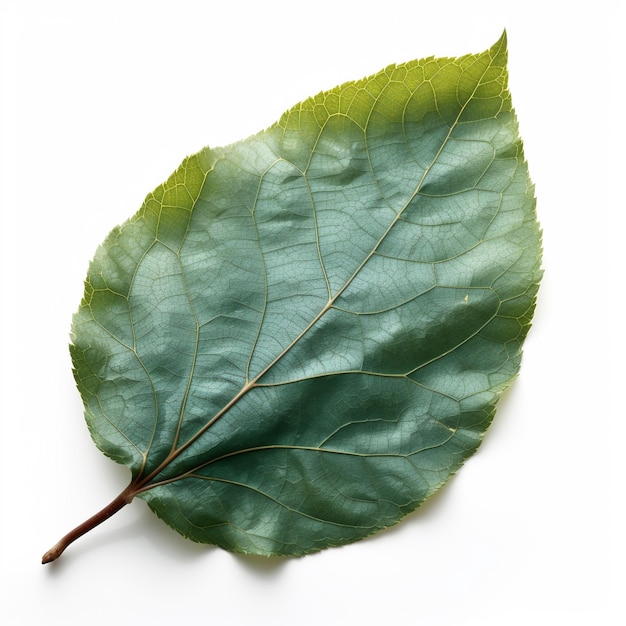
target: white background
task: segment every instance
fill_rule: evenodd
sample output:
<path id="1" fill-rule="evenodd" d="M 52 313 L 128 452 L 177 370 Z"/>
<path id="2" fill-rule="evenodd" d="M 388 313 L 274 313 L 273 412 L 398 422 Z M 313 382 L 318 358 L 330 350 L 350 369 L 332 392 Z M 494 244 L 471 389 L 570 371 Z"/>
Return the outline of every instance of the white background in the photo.
<path id="1" fill-rule="evenodd" d="M 476 626 L 623 624 L 623 523 L 624 407 L 617 397 L 623 386 L 623 242 L 623 162 L 616 161 L 623 146 L 623 72 L 616 43 L 626 24 L 618 2 L 503 2 L 333 1 L 296 2 L 106 1 L 0 1 L 2 117 L 1 246 L 2 461 L 0 610 L 12 624 L 147 624 L 168 621 L 219 624 L 402 624 Z M 66 532 L 106 504 L 128 483 L 127 471 L 102 456 L 91 443 L 74 386 L 67 347 L 70 319 L 79 302 L 88 262 L 108 231 L 136 211 L 147 193 L 167 178 L 187 153 L 241 139 L 273 123 L 286 108 L 319 91 L 374 72 L 388 64 L 431 55 L 452 56 L 485 50 L 508 28 L 511 89 L 538 198 L 538 213 L 544 230 L 545 272 L 534 325 L 527 341 L 521 375 L 503 401 L 482 448 L 436 498 L 394 528 L 362 542 L 299 559 L 246 558 L 185 541 L 162 523 L 138 500 L 70 547 L 59 562 L 43 567 L 40 555 Z"/>

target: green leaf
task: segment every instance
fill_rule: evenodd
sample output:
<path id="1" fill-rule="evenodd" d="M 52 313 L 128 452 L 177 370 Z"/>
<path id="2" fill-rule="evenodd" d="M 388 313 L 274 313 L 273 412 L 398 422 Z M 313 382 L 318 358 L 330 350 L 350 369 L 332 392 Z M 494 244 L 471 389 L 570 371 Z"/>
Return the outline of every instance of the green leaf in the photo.
<path id="1" fill-rule="evenodd" d="M 532 191 L 507 84 L 505 35 L 487 52 L 455 58 L 430 58 L 389 67 L 366 79 L 342 85 L 295 106 L 268 130 L 226 148 L 205 149 L 187 159 L 165 184 L 149 195 L 137 215 L 109 235 L 91 263 L 80 308 L 74 319 L 71 353 L 90 431 L 102 452 L 131 469 L 133 482 L 111 506 L 119 508 L 137 496 L 182 535 L 234 551 L 267 555 L 297 555 L 351 542 L 397 522 L 440 488 L 477 448 L 493 416 L 497 400 L 519 370 L 522 343 L 529 328 L 540 276 L 540 239 Z"/>

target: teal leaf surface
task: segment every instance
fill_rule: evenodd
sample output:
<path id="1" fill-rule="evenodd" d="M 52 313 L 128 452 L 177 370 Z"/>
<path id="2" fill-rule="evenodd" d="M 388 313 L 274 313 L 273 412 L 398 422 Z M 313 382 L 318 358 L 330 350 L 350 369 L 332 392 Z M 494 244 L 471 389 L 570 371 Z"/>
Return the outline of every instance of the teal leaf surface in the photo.
<path id="1" fill-rule="evenodd" d="M 541 245 L 534 198 L 507 84 L 505 36 L 486 52 L 457 58 L 430 58 L 389 67 L 372 76 L 317 95 L 286 112 L 274 126 L 239 143 L 189 156 L 169 180 L 148 196 L 138 213 L 106 238 L 89 267 L 83 300 L 73 322 L 71 354 L 91 436 L 104 454 L 129 467 L 133 477 L 126 498 L 142 497 L 156 514 L 185 537 L 238 552 L 268 555 L 298 555 L 354 541 L 395 523 L 439 489 L 478 447 L 493 417 L 497 399 L 517 374 L 539 284 Z"/>

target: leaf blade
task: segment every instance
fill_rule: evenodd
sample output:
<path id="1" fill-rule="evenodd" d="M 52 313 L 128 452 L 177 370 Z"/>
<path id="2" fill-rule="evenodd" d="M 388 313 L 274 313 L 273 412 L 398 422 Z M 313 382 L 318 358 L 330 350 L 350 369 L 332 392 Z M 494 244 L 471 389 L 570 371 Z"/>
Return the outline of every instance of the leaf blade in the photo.
<path id="1" fill-rule="evenodd" d="M 97 444 L 106 454 L 130 467 L 138 493 L 159 516 L 185 536 L 236 551 L 264 554 L 301 554 L 358 539 L 399 520 L 441 486 L 476 449 L 493 416 L 496 400 L 517 372 L 539 282 L 540 237 L 534 213 L 534 199 L 507 87 L 505 37 L 485 53 L 453 59 L 428 59 L 388 68 L 372 77 L 321 94 L 289 110 L 275 126 L 243 142 L 189 157 L 172 177 L 147 199 L 137 216 L 108 238 L 91 265 L 84 299 L 75 318 L 72 356 L 90 430 Z"/>

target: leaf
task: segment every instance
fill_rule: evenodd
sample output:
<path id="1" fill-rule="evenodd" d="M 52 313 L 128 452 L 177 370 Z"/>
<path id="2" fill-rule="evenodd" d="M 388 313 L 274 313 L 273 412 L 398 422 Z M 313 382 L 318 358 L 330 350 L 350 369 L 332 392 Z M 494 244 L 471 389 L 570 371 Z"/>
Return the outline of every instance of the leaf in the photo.
<path id="1" fill-rule="evenodd" d="M 65 538 L 43 558 L 51 561 L 75 538 L 138 496 L 183 536 L 246 554 L 298 555 L 354 541 L 395 523 L 438 490 L 477 448 L 493 416 L 497 400 L 519 370 L 522 343 L 529 328 L 540 276 L 540 238 L 532 191 L 507 84 L 505 35 L 489 51 L 454 59 L 433 58 L 392 66 L 366 79 L 337 87 L 295 106 L 268 130 L 225 148 L 203 150 L 187 159 L 165 184 L 149 195 L 137 215 L 110 234 L 91 261 L 83 300 L 74 319 L 71 353 L 91 435 L 102 452 L 131 469 L 132 483 L 112 504 Z"/>

